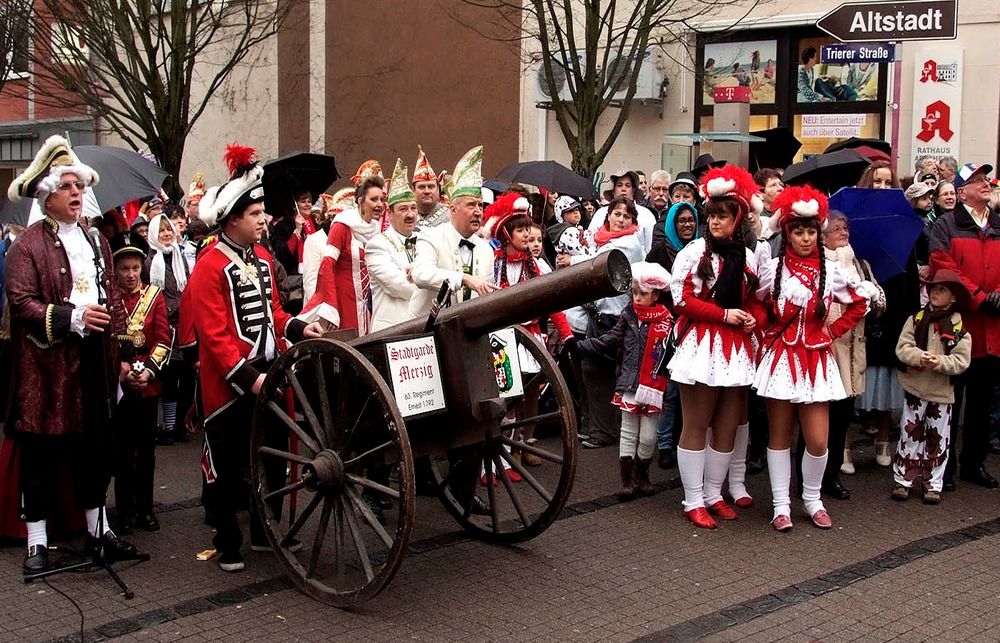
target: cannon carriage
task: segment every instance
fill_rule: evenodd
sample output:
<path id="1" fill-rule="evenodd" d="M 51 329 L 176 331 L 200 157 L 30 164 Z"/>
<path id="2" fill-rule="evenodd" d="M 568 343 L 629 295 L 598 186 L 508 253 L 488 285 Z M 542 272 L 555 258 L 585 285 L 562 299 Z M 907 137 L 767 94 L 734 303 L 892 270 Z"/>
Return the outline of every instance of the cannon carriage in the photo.
<path id="1" fill-rule="evenodd" d="M 611 251 L 572 267 L 440 311 L 433 320 L 413 320 L 370 335 L 343 340 L 330 338 L 303 341 L 282 354 L 269 369 L 257 404 L 251 438 L 252 489 L 270 544 L 298 588 L 318 600 L 346 608 L 371 599 L 393 579 L 407 547 L 414 521 L 416 470 L 429 479 L 448 513 L 471 535 L 486 542 L 517 543 L 536 537 L 556 519 L 570 495 L 577 461 L 577 426 L 571 395 L 556 363 L 540 341 L 517 324 L 604 297 L 628 292 L 631 276 L 628 260 L 620 251 Z M 536 432 L 550 436 L 538 441 L 528 437 Z"/>

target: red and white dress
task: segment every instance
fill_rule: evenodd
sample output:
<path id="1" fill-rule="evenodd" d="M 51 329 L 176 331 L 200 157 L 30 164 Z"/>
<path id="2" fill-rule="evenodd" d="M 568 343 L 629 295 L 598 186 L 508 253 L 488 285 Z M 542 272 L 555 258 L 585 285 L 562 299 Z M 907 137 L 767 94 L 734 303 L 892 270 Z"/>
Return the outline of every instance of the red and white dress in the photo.
<path id="1" fill-rule="evenodd" d="M 828 312 L 833 301 L 844 305 L 844 312 L 837 320 L 827 325 L 827 317 L 817 318 L 816 313 L 820 272 L 818 257 L 802 258 L 787 253 L 783 263 L 780 292 L 777 301 L 769 301 L 777 318 L 764 333 L 759 365 L 752 385 L 761 397 L 805 404 L 826 402 L 845 398 L 846 394 L 832 348 L 833 341 L 854 327 L 866 315 L 869 299 L 877 293 L 874 285 L 848 276 L 836 263 L 826 260 L 826 275 L 823 296 Z M 778 262 L 777 258 L 771 260 L 771 269 L 766 271 L 760 287 L 770 292 Z"/>
<path id="2" fill-rule="evenodd" d="M 378 231 L 378 221 L 364 222 L 357 209 L 349 209 L 338 214 L 331 225 L 318 274 L 315 293 L 304 306 L 299 318 L 308 323 L 323 319 L 342 329 L 356 329 L 359 336 L 369 333 L 371 317 L 371 304 L 370 281 L 365 260 L 365 245 Z"/>
<path id="3" fill-rule="evenodd" d="M 740 327 L 724 323 L 725 311 L 710 297 L 716 278 L 705 282 L 697 273 L 697 266 L 705 250 L 705 238 L 699 238 L 690 242 L 678 253 L 673 267 L 671 292 L 675 307 L 675 326 L 679 342 L 675 353 L 668 365 L 672 381 L 682 384 L 702 384 L 715 387 L 735 387 L 748 386 L 752 383 L 756 364 L 753 338 Z M 749 290 L 747 277 L 757 277 L 757 253 L 747 248 L 744 272 L 744 309 L 757 305 L 755 294 Z M 722 258 L 714 252 L 711 258 L 713 274 L 717 276 L 721 273 Z"/>

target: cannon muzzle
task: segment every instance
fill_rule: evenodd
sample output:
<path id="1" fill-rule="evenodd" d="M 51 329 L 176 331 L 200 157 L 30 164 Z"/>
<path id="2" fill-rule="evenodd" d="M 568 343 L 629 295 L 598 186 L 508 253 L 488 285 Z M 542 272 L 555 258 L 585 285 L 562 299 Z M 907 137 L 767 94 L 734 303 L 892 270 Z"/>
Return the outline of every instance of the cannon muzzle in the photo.
<path id="1" fill-rule="evenodd" d="M 619 250 L 611 250 L 586 261 L 481 297 L 473 299 L 441 310 L 435 324 L 442 324 L 457 318 L 468 335 L 477 336 L 513 325 L 526 322 L 609 296 L 616 296 L 629 292 L 631 281 L 631 268 L 627 257 Z M 421 318 L 402 323 L 361 338 L 364 344 L 425 332 L 425 319 Z"/>

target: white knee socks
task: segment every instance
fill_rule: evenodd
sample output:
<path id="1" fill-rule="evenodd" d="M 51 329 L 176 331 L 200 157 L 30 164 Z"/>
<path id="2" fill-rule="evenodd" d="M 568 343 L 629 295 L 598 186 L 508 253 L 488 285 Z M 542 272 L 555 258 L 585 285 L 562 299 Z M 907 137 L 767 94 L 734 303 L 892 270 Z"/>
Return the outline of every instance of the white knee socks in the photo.
<path id="1" fill-rule="evenodd" d="M 724 453 L 716 451 L 709 444 L 706 449 L 705 462 L 704 485 L 703 492 L 705 505 L 710 506 L 722 500 L 721 489 L 729 468 L 733 452 Z"/>
<path id="2" fill-rule="evenodd" d="M 774 450 L 767 448 L 768 472 L 772 491 L 773 513 L 773 519 L 781 515 L 790 516 L 790 496 L 789 491 L 791 471 L 790 449 Z"/>
<path id="3" fill-rule="evenodd" d="M 820 457 L 812 456 L 807 450 L 802 460 L 801 471 L 803 487 L 802 496 L 806 512 L 811 516 L 824 508 L 821 498 L 821 491 L 822 479 L 825 471 L 828 458 L 828 450 Z"/>
<path id="4" fill-rule="evenodd" d="M 619 449 L 620 457 L 635 457 L 640 429 L 640 419 L 638 415 L 623 410 L 621 414 L 622 417 L 619 444 Z"/>
<path id="5" fill-rule="evenodd" d="M 104 533 L 112 532 L 104 506 L 98 508 L 88 509 L 85 511 L 88 533 L 96 537 L 101 537 Z M 102 533 L 97 533 L 100 528 Z"/>
<path id="6" fill-rule="evenodd" d="M 706 450 L 693 451 L 677 447 L 677 462 L 685 497 L 683 503 L 684 510 L 688 511 L 705 506 L 703 494 L 703 481 L 705 472 Z"/>
<path id="7" fill-rule="evenodd" d="M 641 415 L 639 425 L 637 454 L 639 458 L 644 460 L 652 458 L 654 453 L 656 440 L 656 431 L 660 418 L 660 414 Z"/>
<path id="8" fill-rule="evenodd" d="M 747 448 L 749 444 L 749 424 L 745 423 L 737 426 L 733 453 L 729 468 L 729 481 L 728 486 L 730 493 L 734 500 L 750 496 L 745 487 Z"/>
<path id="9" fill-rule="evenodd" d="M 29 548 L 33 546 L 48 546 L 46 523 L 45 519 L 40 521 L 26 522 L 27 536 L 27 545 Z"/>

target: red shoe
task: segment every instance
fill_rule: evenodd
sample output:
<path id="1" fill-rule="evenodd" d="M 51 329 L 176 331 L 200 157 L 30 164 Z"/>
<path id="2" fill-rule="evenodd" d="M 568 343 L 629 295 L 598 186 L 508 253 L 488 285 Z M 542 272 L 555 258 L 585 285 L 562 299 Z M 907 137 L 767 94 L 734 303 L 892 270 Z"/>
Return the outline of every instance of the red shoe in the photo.
<path id="1" fill-rule="evenodd" d="M 734 504 L 739 508 L 749 508 L 753 506 L 753 497 L 749 496 L 744 496 L 734 500 Z"/>
<path id="2" fill-rule="evenodd" d="M 499 477 L 495 475 L 491 472 L 490 474 L 482 474 L 480 480 L 481 485 L 485 487 L 488 486 L 487 478 L 489 478 L 493 486 L 497 486 L 500 484 Z"/>
<path id="3" fill-rule="evenodd" d="M 737 518 L 737 514 L 724 500 L 720 500 L 707 508 L 707 510 L 720 519 L 725 520 L 734 520 Z"/>
<path id="4" fill-rule="evenodd" d="M 832 527 L 832 521 L 826 510 L 820 510 L 810 516 L 813 523 L 816 526 L 823 529 L 828 529 Z"/>
<path id="5" fill-rule="evenodd" d="M 685 512 L 686 515 L 693 524 L 699 528 L 710 529 L 716 528 L 717 524 L 704 507 L 699 507 Z"/>
<path id="6" fill-rule="evenodd" d="M 523 478 L 520 473 L 516 470 L 512 468 L 507 470 L 506 469 L 507 478 L 512 482 L 519 482 L 523 480 Z"/>
<path id="7" fill-rule="evenodd" d="M 782 532 L 792 529 L 793 524 L 789 516 L 780 513 L 771 523 L 775 530 Z"/>

